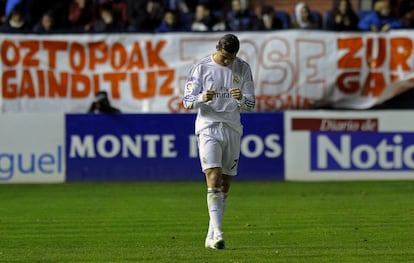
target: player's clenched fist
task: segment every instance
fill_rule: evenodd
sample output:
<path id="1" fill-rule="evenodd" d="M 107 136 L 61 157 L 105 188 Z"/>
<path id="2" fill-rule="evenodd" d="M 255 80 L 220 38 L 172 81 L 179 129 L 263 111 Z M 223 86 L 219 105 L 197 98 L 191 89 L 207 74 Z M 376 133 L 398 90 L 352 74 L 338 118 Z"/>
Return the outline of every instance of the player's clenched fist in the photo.
<path id="1" fill-rule="evenodd" d="M 213 90 L 209 90 L 211 89 L 207 90 L 203 93 L 202 98 L 204 102 L 208 102 L 208 101 L 212 100 L 215 94 L 215 91 Z"/>
<path id="2" fill-rule="evenodd" d="M 240 88 L 231 88 L 230 91 L 230 95 L 231 93 L 232 97 L 238 100 L 241 100 L 242 98 L 242 94 Z"/>

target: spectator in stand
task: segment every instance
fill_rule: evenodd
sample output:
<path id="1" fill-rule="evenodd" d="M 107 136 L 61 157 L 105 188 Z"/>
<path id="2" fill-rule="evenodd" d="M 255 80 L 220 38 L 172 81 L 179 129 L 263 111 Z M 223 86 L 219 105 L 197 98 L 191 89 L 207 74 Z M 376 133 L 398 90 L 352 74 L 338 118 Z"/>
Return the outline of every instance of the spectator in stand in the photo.
<path id="1" fill-rule="evenodd" d="M 149 32 L 154 32 L 160 24 L 163 19 L 164 10 L 162 5 L 160 1 L 154 0 L 144 0 L 138 1 L 132 0 L 128 0 L 128 13 L 130 25 L 130 31 Z"/>
<path id="2" fill-rule="evenodd" d="M 184 0 L 162 0 L 162 3 L 166 10 L 171 10 L 177 12 L 185 13 L 189 13 L 190 11 L 190 10 L 187 4 Z"/>
<path id="3" fill-rule="evenodd" d="M 214 13 L 214 12 L 219 13 L 224 12 L 225 8 L 226 8 L 227 0 L 197 0 L 198 4 L 203 4 L 207 6 L 208 6 L 209 9 Z"/>
<path id="4" fill-rule="evenodd" d="M 194 17 L 193 21 L 191 25 L 191 31 L 212 31 L 212 28 L 214 24 L 214 20 L 209 7 L 207 5 L 203 4 L 198 4 L 195 9 Z"/>
<path id="5" fill-rule="evenodd" d="M 169 32 L 180 31 L 181 29 L 178 23 L 177 18 L 177 14 L 175 11 L 167 9 L 164 13 L 164 16 L 161 22 L 158 27 L 157 26 L 156 32 L 162 33 Z"/>
<path id="6" fill-rule="evenodd" d="M 29 24 L 28 24 L 23 12 L 23 5 L 21 4 L 17 4 L 19 5 L 14 6 L 14 8 L 10 14 L 6 22 L 0 28 L 0 32 L 15 33 L 23 32 L 27 32 L 31 31 L 31 28 Z"/>
<path id="7" fill-rule="evenodd" d="M 0 25 L 4 24 L 7 20 L 6 11 L 6 4 L 7 0 L 0 0 Z"/>
<path id="8" fill-rule="evenodd" d="M 296 4 L 295 8 L 294 13 L 292 16 L 292 28 L 303 29 L 320 29 L 322 25 L 321 24 L 315 16 L 313 16 L 310 8 L 308 4 L 304 2 L 300 2 Z"/>
<path id="9" fill-rule="evenodd" d="M 263 31 L 268 30 L 278 30 L 283 29 L 283 24 L 281 20 L 276 16 L 275 9 L 273 6 L 268 5 L 264 5 L 259 7 L 256 12 L 258 13 L 253 17 L 252 29 L 255 30 Z"/>
<path id="10" fill-rule="evenodd" d="M 68 16 L 69 24 L 72 30 L 84 32 L 89 31 L 93 29 L 93 25 L 95 21 L 95 7 L 92 0 L 73 0 L 69 6 L 69 12 Z"/>
<path id="11" fill-rule="evenodd" d="M 197 0 L 196 1 L 192 0 L 185 0 L 186 5 L 188 8 L 190 13 L 193 15 L 195 10 L 196 6 L 201 3 L 204 3 L 204 0 L 201 1 Z"/>
<path id="12" fill-rule="evenodd" d="M 137 31 L 138 22 L 139 20 L 140 14 L 142 14 L 144 10 L 146 10 L 147 1 L 145 0 L 126 0 L 127 4 L 127 11 L 129 24 L 128 29 L 128 31 Z"/>
<path id="13" fill-rule="evenodd" d="M 23 9 L 24 5 L 24 0 L 6 0 L 5 3 L 5 15 L 9 18 L 16 6 L 20 6 L 17 8 L 19 8 L 23 11 L 21 12 L 24 13 Z"/>
<path id="14" fill-rule="evenodd" d="M 210 0 L 212 1 L 205 0 L 201 0 L 200 2 L 205 4 L 211 10 L 211 14 L 214 21 L 212 28 L 211 28 L 213 32 L 224 31 L 228 30 L 226 23 L 226 14 L 225 1 L 218 1 Z"/>
<path id="15" fill-rule="evenodd" d="M 170 10 L 174 12 L 177 25 L 177 27 L 179 27 L 181 31 L 190 31 L 193 17 L 193 13 L 190 9 L 188 5 L 185 0 L 162 0 L 162 3 L 165 9 L 166 10 Z"/>
<path id="16" fill-rule="evenodd" d="M 412 0 L 401 0 L 399 4 L 397 9 L 398 15 L 398 17 L 402 23 L 402 26 L 405 28 L 414 28 L 414 1 Z"/>
<path id="17" fill-rule="evenodd" d="M 224 31 L 227 29 L 226 24 L 226 22 L 227 0 L 197 0 L 198 4 L 202 4 L 208 7 L 209 10 L 214 21 L 214 25 L 212 27 L 212 31 Z"/>
<path id="18" fill-rule="evenodd" d="M 73 0 L 61 0 L 63 1 L 56 2 L 48 6 L 49 8 L 44 10 L 39 18 L 37 22 L 39 22 L 42 17 L 44 13 L 51 12 L 53 16 L 54 26 L 56 32 L 62 32 L 71 31 L 71 27 L 69 23 L 68 16 L 69 18 L 69 6 L 72 1 Z M 40 10 L 36 11 L 40 13 Z M 32 0 L 35 1 L 37 0 Z"/>
<path id="19" fill-rule="evenodd" d="M 395 29 L 402 28 L 402 23 L 396 17 L 391 15 L 391 11 L 388 0 L 379 0 L 374 3 L 373 10 L 367 14 L 360 20 L 358 25 L 359 29 L 363 31 L 382 32 L 387 32 L 391 30 L 391 29 Z"/>
<path id="20" fill-rule="evenodd" d="M 337 31 L 354 31 L 358 30 L 358 25 L 359 19 L 351 4 L 350 0 L 334 0 L 333 5 L 332 12 L 330 15 L 326 25 L 328 30 Z"/>
<path id="21" fill-rule="evenodd" d="M 43 16 L 44 15 L 48 13 L 52 14 L 54 19 L 56 20 L 55 12 L 55 8 L 58 4 L 57 2 L 63 3 L 62 2 L 67 4 L 68 0 L 63 0 L 59 1 L 53 0 L 24 0 L 25 10 L 27 10 L 26 15 L 25 15 L 30 24 L 32 24 L 35 26 L 40 24 Z"/>
<path id="22" fill-rule="evenodd" d="M 51 10 L 43 14 L 39 22 L 37 23 L 36 24 L 33 29 L 33 32 L 38 33 L 53 33 L 55 30 L 56 29 L 55 24 L 53 13 Z"/>
<path id="23" fill-rule="evenodd" d="M 126 0 L 100 0 L 99 9 L 98 12 L 100 13 L 101 12 L 101 8 L 100 8 L 102 5 L 106 5 L 105 9 L 108 10 L 109 5 L 110 6 L 112 10 L 112 15 L 117 24 L 119 24 L 120 23 L 122 28 L 127 28 L 129 24 L 128 9 L 128 5 Z"/>
<path id="24" fill-rule="evenodd" d="M 118 19 L 115 17 L 112 3 L 108 2 L 107 2 L 100 5 L 99 16 L 97 20 L 95 21 L 93 30 L 95 31 L 93 32 L 120 32 L 124 29 L 122 21 Z"/>
<path id="25" fill-rule="evenodd" d="M 245 6 L 243 6 L 243 4 L 241 0 L 232 0 L 231 3 L 231 9 L 227 12 L 226 17 L 226 25 L 228 30 L 233 31 L 242 31 L 251 30 L 252 28 L 252 21 L 254 16 L 254 12 L 250 9 Z"/>

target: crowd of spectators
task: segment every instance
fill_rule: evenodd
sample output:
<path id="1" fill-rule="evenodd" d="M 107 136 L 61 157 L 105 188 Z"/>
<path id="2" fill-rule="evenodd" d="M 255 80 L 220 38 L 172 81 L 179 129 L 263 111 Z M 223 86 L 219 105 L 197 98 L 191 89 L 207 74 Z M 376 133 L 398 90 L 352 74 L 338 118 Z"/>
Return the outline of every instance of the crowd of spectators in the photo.
<path id="1" fill-rule="evenodd" d="M 63 0 L 59 1 L 51 0 L 0 0 L 0 32 L 27 32 L 40 33 L 73 32 L 174 32 L 183 31 L 187 32 L 230 31 L 238 31 L 279 30 L 292 28 L 319 29 L 338 31 L 387 31 L 391 29 L 406 28 L 414 28 L 414 0 L 375 0 L 372 6 L 372 10 L 364 11 L 355 9 L 349 0 L 333 0 L 332 8 L 324 14 L 312 9 L 306 2 L 298 1 L 293 11 L 279 10 L 277 6 L 263 5 L 253 6 L 246 0 L 195 0 L 191 1 L 179 0 Z"/>

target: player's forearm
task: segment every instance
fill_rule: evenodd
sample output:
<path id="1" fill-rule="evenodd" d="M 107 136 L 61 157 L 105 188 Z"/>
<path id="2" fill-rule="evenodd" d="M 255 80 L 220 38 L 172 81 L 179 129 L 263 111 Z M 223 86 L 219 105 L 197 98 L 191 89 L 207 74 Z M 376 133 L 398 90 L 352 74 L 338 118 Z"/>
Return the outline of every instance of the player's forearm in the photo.
<path id="1" fill-rule="evenodd" d="M 240 101 L 240 105 L 241 109 L 242 109 L 246 111 L 253 111 L 255 107 L 255 97 L 253 96 L 243 96 L 241 100 Z"/>
<path id="2" fill-rule="evenodd" d="M 202 94 L 198 94 L 200 95 L 185 95 L 183 100 L 183 104 L 186 109 L 195 109 L 199 108 L 202 103 L 203 103 Z"/>

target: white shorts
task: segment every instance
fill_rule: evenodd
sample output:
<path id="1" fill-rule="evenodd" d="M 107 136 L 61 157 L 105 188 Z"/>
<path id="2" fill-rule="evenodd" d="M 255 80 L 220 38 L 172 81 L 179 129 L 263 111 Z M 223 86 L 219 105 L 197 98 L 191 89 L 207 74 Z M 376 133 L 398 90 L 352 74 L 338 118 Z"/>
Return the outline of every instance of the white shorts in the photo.
<path id="1" fill-rule="evenodd" d="M 209 168 L 213 168 L 218 167 L 222 168 L 223 174 L 233 176 L 237 175 L 238 163 L 240 154 L 241 134 L 236 131 L 235 130 L 220 123 L 215 127 L 210 127 L 201 131 L 197 137 L 198 138 L 199 154 L 202 170 L 204 171 Z"/>

